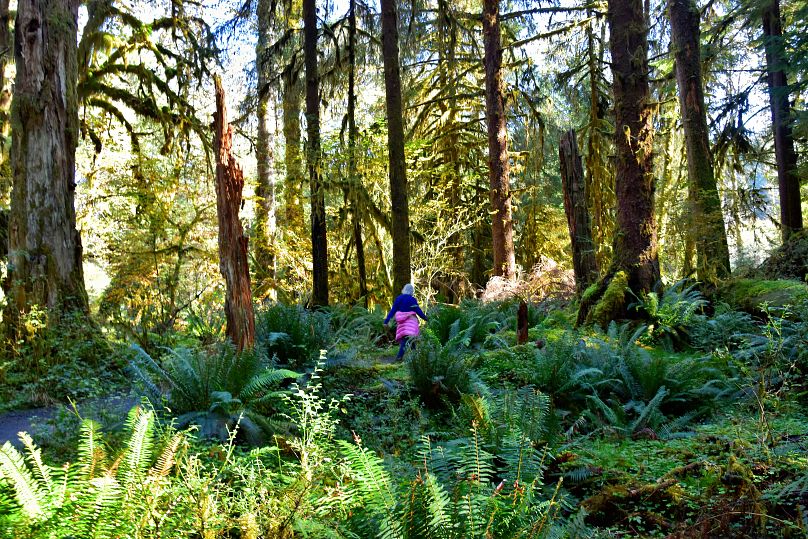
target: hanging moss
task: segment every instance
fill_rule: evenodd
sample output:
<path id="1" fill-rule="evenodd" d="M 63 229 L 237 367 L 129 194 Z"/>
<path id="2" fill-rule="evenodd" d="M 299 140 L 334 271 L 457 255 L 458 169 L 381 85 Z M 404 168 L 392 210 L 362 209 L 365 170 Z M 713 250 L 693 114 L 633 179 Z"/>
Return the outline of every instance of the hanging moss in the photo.
<path id="1" fill-rule="evenodd" d="M 608 284 L 602 296 L 592 309 L 587 319 L 587 324 L 592 323 L 605 327 L 615 318 L 615 314 L 625 310 L 626 293 L 628 290 L 628 275 L 623 271 L 618 271 Z"/>
<path id="2" fill-rule="evenodd" d="M 764 314 L 764 305 L 768 305 L 770 308 L 781 309 L 786 306 L 791 306 L 808 301 L 808 286 L 802 282 L 791 280 L 738 279 L 728 282 L 717 291 L 717 297 L 737 309 L 754 314 Z"/>

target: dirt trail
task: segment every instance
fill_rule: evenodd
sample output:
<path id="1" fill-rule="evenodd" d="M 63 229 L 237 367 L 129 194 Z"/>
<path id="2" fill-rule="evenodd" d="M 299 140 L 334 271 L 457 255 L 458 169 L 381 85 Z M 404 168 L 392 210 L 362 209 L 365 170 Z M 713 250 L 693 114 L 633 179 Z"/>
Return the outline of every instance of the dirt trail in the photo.
<path id="1" fill-rule="evenodd" d="M 0 447 L 7 441 L 18 447 L 21 445 L 17 434 L 22 431 L 31 433 L 32 422 L 42 423 L 54 417 L 63 405 L 56 405 L 52 406 L 20 410 L 16 410 L 0 414 Z M 134 406 L 140 401 L 136 398 L 129 395 L 112 395 L 107 397 L 85 401 L 77 404 L 80 416 L 98 420 L 102 409 L 105 415 L 118 414 L 122 417 Z"/>

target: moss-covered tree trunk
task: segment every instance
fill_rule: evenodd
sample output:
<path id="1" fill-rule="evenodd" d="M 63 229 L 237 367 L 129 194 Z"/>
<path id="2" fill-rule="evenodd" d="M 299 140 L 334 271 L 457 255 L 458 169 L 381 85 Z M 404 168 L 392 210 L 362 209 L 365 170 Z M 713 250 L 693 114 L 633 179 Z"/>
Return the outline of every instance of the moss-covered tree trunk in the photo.
<path id="1" fill-rule="evenodd" d="M 483 26 L 485 57 L 486 110 L 489 153 L 488 157 L 489 169 L 490 197 L 492 211 L 493 275 L 509 278 L 515 277 L 515 257 L 513 239 L 513 224 L 509 175 L 509 161 L 507 145 L 507 132 L 504 109 L 501 40 L 499 18 L 499 0 L 483 0 Z"/>
<path id="2" fill-rule="evenodd" d="M 33 306 L 48 308 L 55 317 L 61 311 L 88 311 L 88 303 L 83 276 L 81 239 L 77 230 L 74 204 L 75 188 L 75 155 L 78 135 L 77 82 L 77 34 L 78 0 L 20 0 L 15 25 L 16 44 L 15 49 L 16 69 L 15 91 L 12 107 L 12 139 L 11 160 L 13 183 L 8 235 L 9 247 L 7 282 L 9 301 L 4 316 L 12 331 L 19 315 Z"/>
<path id="3" fill-rule="evenodd" d="M 259 0 L 257 5 L 258 41 L 256 49 L 257 93 L 258 97 L 257 112 L 256 162 L 257 170 L 254 246 L 255 252 L 255 274 L 258 286 L 257 293 L 262 296 L 275 288 L 275 265 L 274 246 L 276 225 L 275 212 L 275 181 L 271 168 L 272 154 L 269 127 L 270 75 L 265 64 L 269 42 L 271 8 L 269 0 Z"/>
<path id="4" fill-rule="evenodd" d="M 646 14 L 642 0 L 609 0 L 608 5 L 608 18 L 613 81 L 616 155 L 615 164 L 615 184 L 617 203 L 617 227 L 612 265 L 596 287 L 583 296 L 578 316 L 579 323 L 595 321 L 602 324 L 627 315 L 628 288 L 636 295 L 649 291 L 660 278 L 654 210 L 653 143 L 652 111 L 648 75 Z"/>
<path id="5" fill-rule="evenodd" d="M 391 228 L 393 244 L 393 266 L 394 290 L 397 294 L 411 279 L 411 262 L 409 228 L 409 212 L 404 143 L 404 134 L 401 99 L 401 83 L 400 76 L 397 9 L 395 0 L 381 0 L 382 22 L 382 40 L 388 133 L 389 175 L 392 211 Z"/>
<path id="6" fill-rule="evenodd" d="M 8 199 L 11 187 L 11 169 L 9 161 L 10 137 L 10 107 L 12 94 L 10 81 L 8 75 L 9 67 L 12 63 L 11 59 L 13 41 L 10 20 L 9 0 L 0 0 L 0 208 L 7 207 Z M 3 251 L 0 260 L 5 258 L 5 248 Z"/>
<path id="7" fill-rule="evenodd" d="M 786 73 L 787 60 L 785 54 L 779 0 L 770 0 L 762 14 L 767 76 L 774 140 L 779 190 L 781 229 L 782 237 L 784 244 L 793 233 L 803 228 L 801 208 L 799 177 L 797 167 L 797 159 L 791 122 L 790 95 Z"/>
<path id="8" fill-rule="evenodd" d="M 307 164 L 310 188 L 311 210 L 311 231 L 313 274 L 313 290 L 311 302 L 313 306 L 327 306 L 329 301 L 328 278 L 328 260 L 324 188 L 320 172 L 321 163 L 320 120 L 319 108 L 320 100 L 317 50 L 318 30 L 315 0 L 303 0 L 304 42 L 304 55 L 306 78 L 307 159 Z"/>
<path id="9" fill-rule="evenodd" d="M 569 130 L 562 135 L 559 147 L 560 168 L 564 198 L 564 203 L 571 243 L 573 259 L 573 268 L 578 292 L 581 292 L 598 279 L 598 270 L 592 233 L 590 216 L 587 207 L 587 199 L 586 186 L 581 159 L 578 149 L 574 130 Z"/>
<path id="10" fill-rule="evenodd" d="M 694 0 L 669 0 L 668 6 L 671 25 L 671 43 L 675 56 L 675 69 L 685 140 L 688 170 L 688 187 L 691 210 L 688 234 L 695 245 L 697 278 L 703 283 L 713 283 L 728 276 L 730 272 L 729 250 L 720 199 L 715 178 L 709 140 L 701 67 L 700 42 L 700 18 L 698 8 Z"/>
<path id="11" fill-rule="evenodd" d="M 284 181 L 284 204 L 282 214 L 284 221 L 282 228 L 287 232 L 291 231 L 302 238 L 304 231 L 304 219 L 302 189 L 305 179 L 301 146 L 301 125 L 300 121 L 302 88 L 294 64 L 286 67 L 282 74 L 282 126 L 285 144 L 284 149 L 285 176 Z"/>
<path id="12" fill-rule="evenodd" d="M 226 333 L 238 350 L 253 347 L 255 336 L 255 328 L 247 253 L 248 239 L 244 234 L 239 216 L 244 182 L 242 170 L 232 153 L 232 128 L 227 122 L 225 96 L 220 79 L 215 77 L 216 111 L 214 117 L 214 138 L 213 143 L 216 159 L 216 184 L 218 227 L 219 231 L 218 238 L 220 270 L 226 282 L 225 311 L 227 324 Z"/>

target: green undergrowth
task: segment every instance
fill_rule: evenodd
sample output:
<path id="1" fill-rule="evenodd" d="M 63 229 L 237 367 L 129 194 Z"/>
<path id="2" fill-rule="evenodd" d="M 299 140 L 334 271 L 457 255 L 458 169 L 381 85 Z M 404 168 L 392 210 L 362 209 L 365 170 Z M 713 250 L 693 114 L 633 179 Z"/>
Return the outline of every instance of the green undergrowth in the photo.
<path id="1" fill-rule="evenodd" d="M 528 343 L 516 345 L 516 304 L 463 304 L 460 308 L 444 305 L 430 309 L 430 322 L 401 362 L 394 359 L 397 349 L 380 323 L 382 313 L 340 307 L 312 314 L 295 307 L 270 306 L 259 327 L 259 347 L 245 355 L 204 340 L 140 359 L 157 377 L 143 377 L 153 405 L 151 458 L 159 455 L 170 432 L 184 440 L 164 478 L 130 491 L 125 477 L 114 475 L 119 484 L 105 495 L 100 511 L 129 504 L 128 515 L 160 515 L 167 527 L 206 537 L 772 537 L 805 535 L 808 486 L 808 421 L 803 412 L 808 345 L 803 311 L 796 307 L 787 319 L 774 312 L 764 319 L 706 302 L 698 292 L 681 284 L 637 300 L 654 324 L 610 323 L 604 328 L 573 328 L 574 307 L 530 306 Z M 98 431 L 112 460 L 131 451 L 132 423 L 107 418 Z M 26 530 L 20 502 L 7 473 L 0 489 L 0 521 Z M 41 458 L 54 465 L 82 458 L 82 433 Z M 99 495 L 96 483 L 76 483 L 75 522 L 92 506 L 84 494 Z M 9 461 L 40 479 L 31 456 Z M 127 523 L 147 530 L 158 519 Z M 157 463 L 152 459 L 141 468 L 147 478 Z M 261 437 L 244 436 L 256 426 Z"/>
<path id="2" fill-rule="evenodd" d="M 737 309 L 755 314 L 763 314 L 767 309 L 778 310 L 808 302 L 808 285 L 799 281 L 791 280 L 736 279 L 728 282 L 718 290 L 718 298 Z"/>
<path id="3" fill-rule="evenodd" d="M 584 439 L 570 444 L 559 454 L 556 473 L 564 477 L 568 488 L 581 500 L 581 504 L 589 513 L 588 522 L 599 527 L 620 530 L 638 536 L 676 535 L 707 536 L 760 537 L 805 536 L 804 505 L 808 441 L 808 418 L 798 412 L 785 417 L 772 418 L 767 427 L 773 436 L 772 442 L 764 442 L 759 421 L 738 412 L 719 416 L 674 439 L 664 440 L 612 438 Z"/>

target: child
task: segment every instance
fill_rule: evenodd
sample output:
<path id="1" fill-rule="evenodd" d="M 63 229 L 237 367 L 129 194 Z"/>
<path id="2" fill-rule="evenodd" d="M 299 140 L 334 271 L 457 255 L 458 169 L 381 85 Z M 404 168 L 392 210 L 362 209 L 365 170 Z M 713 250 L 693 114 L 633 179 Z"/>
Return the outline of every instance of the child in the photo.
<path id="1" fill-rule="evenodd" d="M 384 322 L 385 327 L 393 316 L 395 316 L 397 326 L 396 333 L 396 339 L 400 345 L 399 351 L 396 360 L 402 359 L 407 344 L 410 338 L 419 335 L 420 331 L 419 323 L 417 319 L 418 316 L 426 321 L 426 317 L 413 296 L 414 292 L 414 288 L 412 284 L 406 284 L 403 288 L 401 294 L 395 300 Z"/>

